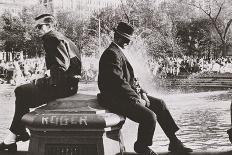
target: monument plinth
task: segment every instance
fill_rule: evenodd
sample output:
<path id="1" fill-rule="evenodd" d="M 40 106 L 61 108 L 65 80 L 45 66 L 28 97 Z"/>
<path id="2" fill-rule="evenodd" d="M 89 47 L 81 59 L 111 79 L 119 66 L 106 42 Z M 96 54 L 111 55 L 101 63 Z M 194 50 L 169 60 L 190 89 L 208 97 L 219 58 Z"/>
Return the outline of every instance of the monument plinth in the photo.
<path id="1" fill-rule="evenodd" d="M 125 121 L 125 118 L 116 114 L 110 112 L 104 109 L 98 105 L 96 96 L 92 95 L 76 94 L 76 95 L 69 97 L 55 100 L 42 107 L 38 108 L 31 112 L 23 116 L 22 120 L 30 131 L 31 135 L 29 146 L 29 151 L 30 155 L 56 155 L 60 154 L 65 155 L 111 155 L 122 154 L 124 150 L 124 147 L 120 132 L 121 128 Z"/>

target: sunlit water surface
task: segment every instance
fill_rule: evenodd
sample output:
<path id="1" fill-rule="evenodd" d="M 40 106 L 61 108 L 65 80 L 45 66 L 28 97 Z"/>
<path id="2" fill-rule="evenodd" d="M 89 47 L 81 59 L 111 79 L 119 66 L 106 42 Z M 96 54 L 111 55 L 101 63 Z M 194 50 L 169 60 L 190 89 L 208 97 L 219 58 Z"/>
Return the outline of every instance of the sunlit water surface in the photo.
<path id="1" fill-rule="evenodd" d="M 189 93 L 185 94 L 183 93 L 179 94 L 159 95 L 158 97 L 164 99 L 169 109 L 181 130 L 177 132 L 178 137 L 188 146 L 192 148 L 197 151 L 221 151 L 231 149 L 232 147 L 228 139 L 228 135 L 226 134 L 226 130 L 230 128 L 230 101 L 231 91 L 210 91 L 212 92 Z M 13 116 L 14 110 L 14 87 L 7 85 L 1 85 L 0 88 L 0 139 L 2 140 L 5 135 L 10 124 Z M 136 139 L 138 125 L 128 119 L 123 127 L 123 133 L 125 146 L 127 151 L 133 151 L 133 144 Z M 158 126 L 155 132 L 154 138 L 154 142 L 152 148 L 157 151 L 167 151 L 169 142 L 165 135 L 162 131 L 160 127 Z M 96 94 L 97 89 L 92 89 L 90 86 L 85 93 Z"/>

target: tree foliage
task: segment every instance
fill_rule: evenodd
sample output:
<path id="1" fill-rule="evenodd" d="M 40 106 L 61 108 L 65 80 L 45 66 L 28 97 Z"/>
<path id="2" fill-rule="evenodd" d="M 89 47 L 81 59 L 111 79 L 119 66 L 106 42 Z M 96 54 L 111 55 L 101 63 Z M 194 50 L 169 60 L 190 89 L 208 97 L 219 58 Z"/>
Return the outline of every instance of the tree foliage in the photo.
<path id="1" fill-rule="evenodd" d="M 34 18 L 34 16 L 27 8 L 23 9 L 22 13 L 16 16 L 11 13 L 6 11 L 1 17 L 2 19 L 1 27 L 0 32 L 0 38 L 3 42 L 3 49 L 7 52 L 11 52 L 14 54 L 23 51 L 25 55 L 28 55 L 29 57 L 36 56 L 36 55 L 41 53 L 42 51 L 41 44 L 37 34 L 34 30 L 34 22 L 33 24 Z"/>
<path id="2" fill-rule="evenodd" d="M 85 35 L 84 31 L 84 27 L 86 24 L 86 22 L 79 19 L 75 13 L 59 12 L 58 12 L 56 16 L 57 16 L 58 24 L 58 30 L 64 34 L 69 38 L 76 44 L 79 49 L 79 50 L 83 50 L 83 49 L 88 41 L 87 35 Z"/>
<path id="3" fill-rule="evenodd" d="M 227 52 L 227 45 L 232 41 L 229 41 L 229 39 L 231 35 L 230 27 L 232 22 L 232 10 L 231 5 L 232 7 L 232 2 L 229 0 L 213 0 L 209 2 L 208 3 L 208 4 L 204 6 L 200 3 L 189 3 L 189 5 L 199 9 L 199 10 L 203 12 L 204 16 L 205 14 L 211 22 L 215 29 L 217 36 L 216 40 L 220 41 L 220 46 L 222 54 L 223 55 L 225 56 Z"/>
<path id="4" fill-rule="evenodd" d="M 129 0 L 121 1 L 121 5 L 115 8 L 109 7 L 102 9 L 98 12 L 93 13 L 87 20 L 83 20 L 74 12 L 61 11 L 56 13 L 58 21 L 58 30 L 75 42 L 83 55 L 98 55 L 108 46 L 112 39 L 113 35 L 113 29 L 119 21 L 123 21 L 131 23 L 135 29 L 135 37 L 139 38 L 143 43 L 144 49 L 146 49 L 149 55 L 156 56 L 164 56 L 168 55 L 177 56 L 185 55 L 204 56 L 217 52 L 216 56 L 220 56 L 219 48 L 224 54 L 228 45 L 232 44 L 232 34 L 231 30 L 232 16 L 232 2 L 229 0 L 212 0 L 208 5 L 204 6 L 200 3 L 188 0 L 181 0 L 163 1 L 159 2 L 154 0 Z M 0 32 L 1 48 L 8 52 L 18 52 L 22 51 L 29 56 L 35 56 L 43 52 L 42 45 L 36 31 L 34 29 L 34 17 L 47 11 L 44 7 L 37 7 L 25 8 L 19 15 L 15 16 L 9 12 L 5 12 L 1 17 L 0 24 Z M 99 32 L 100 25 L 100 34 Z"/>
<path id="5" fill-rule="evenodd" d="M 211 43 L 211 37 L 210 39 L 212 26 L 211 22 L 207 19 L 202 19 L 200 20 L 194 20 L 190 22 L 186 22 L 182 21 L 177 24 L 178 34 L 177 32 L 177 37 L 179 41 L 179 43 L 185 50 L 185 54 L 187 55 L 191 55 L 200 57 L 204 56 L 205 53 L 204 52 L 208 50 L 208 45 L 212 44 Z"/>

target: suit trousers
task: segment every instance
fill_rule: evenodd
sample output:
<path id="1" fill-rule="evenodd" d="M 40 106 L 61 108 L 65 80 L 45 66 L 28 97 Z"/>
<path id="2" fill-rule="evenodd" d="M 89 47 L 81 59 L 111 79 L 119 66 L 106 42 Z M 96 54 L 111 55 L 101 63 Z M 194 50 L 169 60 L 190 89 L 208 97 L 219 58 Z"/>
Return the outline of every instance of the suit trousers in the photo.
<path id="1" fill-rule="evenodd" d="M 137 142 L 143 145 L 148 146 L 152 145 L 152 142 L 155 129 L 156 125 L 156 120 L 157 120 L 167 137 L 172 137 L 179 128 L 176 124 L 166 105 L 163 100 L 151 96 L 147 96 L 150 102 L 150 105 L 151 106 L 147 107 L 139 103 L 130 103 L 132 102 L 112 104 L 106 106 L 110 111 L 123 115 L 136 122 L 139 123 L 137 139 Z"/>
<path id="2" fill-rule="evenodd" d="M 26 130 L 25 126 L 22 122 L 21 120 L 24 114 L 28 113 L 29 112 L 29 108 L 34 108 L 47 103 L 58 98 L 67 97 L 73 95 L 77 92 L 77 87 L 78 89 L 77 82 L 75 88 L 71 90 L 70 87 L 60 87 L 48 85 L 46 86 L 41 86 L 43 87 L 33 84 L 35 83 L 29 83 L 16 87 L 15 92 L 15 98 L 16 96 L 15 105 L 15 111 L 14 115 L 13 120 L 10 127 L 10 131 L 17 135 L 19 135 L 23 134 Z"/>

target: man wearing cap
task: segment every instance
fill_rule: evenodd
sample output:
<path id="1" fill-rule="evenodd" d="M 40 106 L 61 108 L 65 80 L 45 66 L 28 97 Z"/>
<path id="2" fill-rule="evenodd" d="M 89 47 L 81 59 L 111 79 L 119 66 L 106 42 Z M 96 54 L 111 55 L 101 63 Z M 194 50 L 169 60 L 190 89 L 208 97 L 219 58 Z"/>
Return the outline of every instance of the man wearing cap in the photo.
<path id="1" fill-rule="evenodd" d="M 59 98 L 66 97 L 76 94 L 78 88 L 78 84 L 81 72 L 81 59 L 79 51 L 73 42 L 60 33 L 55 30 L 56 24 L 56 20 L 53 15 L 49 14 L 43 14 L 35 18 L 36 23 L 36 27 L 38 31 L 39 35 L 41 35 L 45 52 L 45 60 L 48 72 L 50 70 L 50 75 L 46 77 L 35 80 L 31 83 L 19 86 L 15 90 L 16 101 L 15 102 L 15 111 L 12 123 L 11 124 L 9 134 L 5 137 L 4 141 L 0 145 L 0 150 L 16 151 L 17 147 L 16 142 L 21 141 L 25 141 L 29 140 L 30 136 L 26 131 L 25 126 L 21 121 L 22 116 L 29 112 L 29 108 L 34 108 L 55 99 Z"/>
<path id="2" fill-rule="evenodd" d="M 192 152 L 192 149 L 185 147 L 180 140 L 176 137 L 175 132 L 179 130 L 179 129 L 171 115 L 163 100 L 146 95 L 148 94 L 143 90 L 135 79 L 133 69 L 123 52 L 125 47 L 129 44 L 134 30 L 132 26 L 124 22 L 120 22 L 117 27 L 114 34 L 114 40 L 109 46 L 103 53 L 100 59 L 99 65 L 98 86 L 100 90 L 98 97 L 99 104 L 104 107 L 115 113 L 120 114 L 138 123 L 139 123 L 138 133 L 137 140 L 134 145 L 134 151 L 143 155 L 158 155 L 147 146 L 152 146 L 152 140 L 156 125 L 156 119 L 167 136 L 169 138 L 170 142 L 168 150 L 172 152 L 179 153 L 183 153 Z"/>

